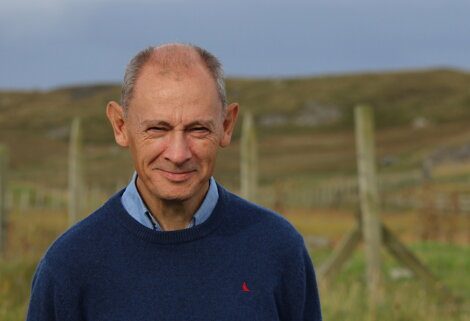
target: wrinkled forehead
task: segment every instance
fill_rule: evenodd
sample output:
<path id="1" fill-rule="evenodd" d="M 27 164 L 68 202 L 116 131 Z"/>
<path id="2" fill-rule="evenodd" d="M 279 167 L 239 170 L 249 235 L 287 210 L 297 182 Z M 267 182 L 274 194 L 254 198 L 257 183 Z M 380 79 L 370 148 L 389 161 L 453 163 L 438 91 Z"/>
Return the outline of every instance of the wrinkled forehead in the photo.
<path id="1" fill-rule="evenodd" d="M 165 46 L 154 51 L 152 56 L 145 64 L 142 68 L 136 80 L 134 91 L 134 97 L 130 105 L 145 101 L 163 102 L 167 105 L 173 105 L 182 102 L 189 103 L 189 100 L 199 100 L 207 103 L 219 105 L 220 101 L 215 80 L 198 54 L 191 48 L 189 49 L 181 45 L 173 45 L 169 46 Z"/>
<path id="2" fill-rule="evenodd" d="M 151 64 L 149 63 L 144 66 L 136 82 L 135 88 L 136 96 L 145 92 L 151 91 L 152 92 L 162 90 L 168 87 L 174 88 L 175 87 L 183 88 L 188 87 L 203 87 L 205 95 L 214 95 L 218 97 L 216 84 L 208 70 L 200 64 L 189 65 L 183 66 L 179 65 L 175 67 L 162 66 L 158 64 Z"/>
<path id="3" fill-rule="evenodd" d="M 171 44 L 155 48 L 150 58 L 142 68 L 136 82 L 136 87 L 139 87 L 139 82 L 142 83 L 151 79 L 158 79 L 162 81 L 180 81 L 184 79 L 192 79 L 196 81 L 201 81 L 207 83 L 208 86 L 213 86 L 216 90 L 216 83 L 200 56 L 193 48 L 185 45 L 177 44 Z"/>
<path id="4" fill-rule="evenodd" d="M 151 115 L 152 117 L 158 114 L 163 114 L 185 115 L 189 118 L 204 115 L 219 118 L 223 115 L 223 109 L 218 95 L 216 86 L 210 74 L 203 68 L 199 68 L 197 65 L 182 69 L 162 69 L 159 65 L 149 64 L 143 68 L 142 73 L 137 80 L 135 88 L 134 98 L 131 104 L 130 113 L 136 107 L 139 113 Z"/>

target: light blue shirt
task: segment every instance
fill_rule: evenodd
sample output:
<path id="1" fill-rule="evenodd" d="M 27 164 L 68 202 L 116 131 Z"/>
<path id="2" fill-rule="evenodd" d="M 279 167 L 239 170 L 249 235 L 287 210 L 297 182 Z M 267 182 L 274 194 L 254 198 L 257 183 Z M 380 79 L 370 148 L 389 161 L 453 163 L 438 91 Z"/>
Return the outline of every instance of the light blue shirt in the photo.
<path id="1" fill-rule="evenodd" d="M 158 231 L 162 231 L 162 230 L 159 224 L 147 208 L 139 193 L 136 184 L 137 174 L 135 171 L 131 180 L 127 186 L 121 198 L 121 203 L 129 214 L 137 221 L 148 228 Z M 211 176 L 209 183 L 209 189 L 201 205 L 194 215 L 187 227 L 188 228 L 195 226 L 202 223 L 207 220 L 210 216 L 217 203 L 219 196 L 215 179 Z"/>

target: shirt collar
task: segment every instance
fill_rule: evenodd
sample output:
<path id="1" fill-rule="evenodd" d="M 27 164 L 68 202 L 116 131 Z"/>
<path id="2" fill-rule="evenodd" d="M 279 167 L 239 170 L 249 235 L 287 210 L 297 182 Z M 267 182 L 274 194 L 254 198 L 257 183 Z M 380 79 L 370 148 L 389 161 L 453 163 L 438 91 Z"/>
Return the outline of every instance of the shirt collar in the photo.
<path id="1" fill-rule="evenodd" d="M 137 221 L 148 228 L 160 231 L 162 230 L 159 224 L 150 213 L 138 191 L 136 184 L 137 174 L 135 171 L 121 198 L 121 202 L 128 213 L 132 217 Z M 219 196 L 215 180 L 212 176 L 209 181 L 209 189 L 201 205 L 195 213 L 187 228 L 193 227 L 202 223 L 208 219 L 216 205 Z"/>

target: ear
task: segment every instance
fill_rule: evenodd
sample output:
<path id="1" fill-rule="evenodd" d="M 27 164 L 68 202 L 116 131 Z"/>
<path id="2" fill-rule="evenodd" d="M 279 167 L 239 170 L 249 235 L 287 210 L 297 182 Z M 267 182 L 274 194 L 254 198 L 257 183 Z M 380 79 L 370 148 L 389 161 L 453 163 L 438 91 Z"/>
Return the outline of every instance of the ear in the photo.
<path id="1" fill-rule="evenodd" d="M 221 140 L 219 145 L 222 147 L 225 147 L 229 145 L 231 141 L 232 134 L 235 126 L 238 115 L 239 110 L 239 106 L 238 103 L 233 103 L 225 107 L 226 108 L 225 115 L 223 123 L 223 136 Z"/>
<path id="2" fill-rule="evenodd" d="M 127 132 L 126 121 L 124 113 L 123 107 L 116 102 L 112 101 L 108 103 L 106 110 L 106 114 L 112 126 L 116 143 L 123 147 L 128 147 L 129 141 Z"/>

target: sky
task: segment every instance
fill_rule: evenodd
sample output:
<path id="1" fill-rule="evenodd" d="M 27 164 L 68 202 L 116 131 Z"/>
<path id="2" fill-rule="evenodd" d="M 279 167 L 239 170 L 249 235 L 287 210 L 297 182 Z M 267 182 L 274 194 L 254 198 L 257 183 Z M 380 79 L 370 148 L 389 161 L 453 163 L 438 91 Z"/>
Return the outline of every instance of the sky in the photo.
<path id="1" fill-rule="evenodd" d="M 0 0 L 0 89 L 50 89 L 62 86 L 121 81 L 126 64 L 138 51 L 148 46 L 169 42 L 188 42 L 202 46 L 216 55 L 223 63 L 227 76 L 248 77 L 288 77 L 395 70 L 449 67 L 469 71 L 470 67 L 470 0 L 181 0 Z"/>

